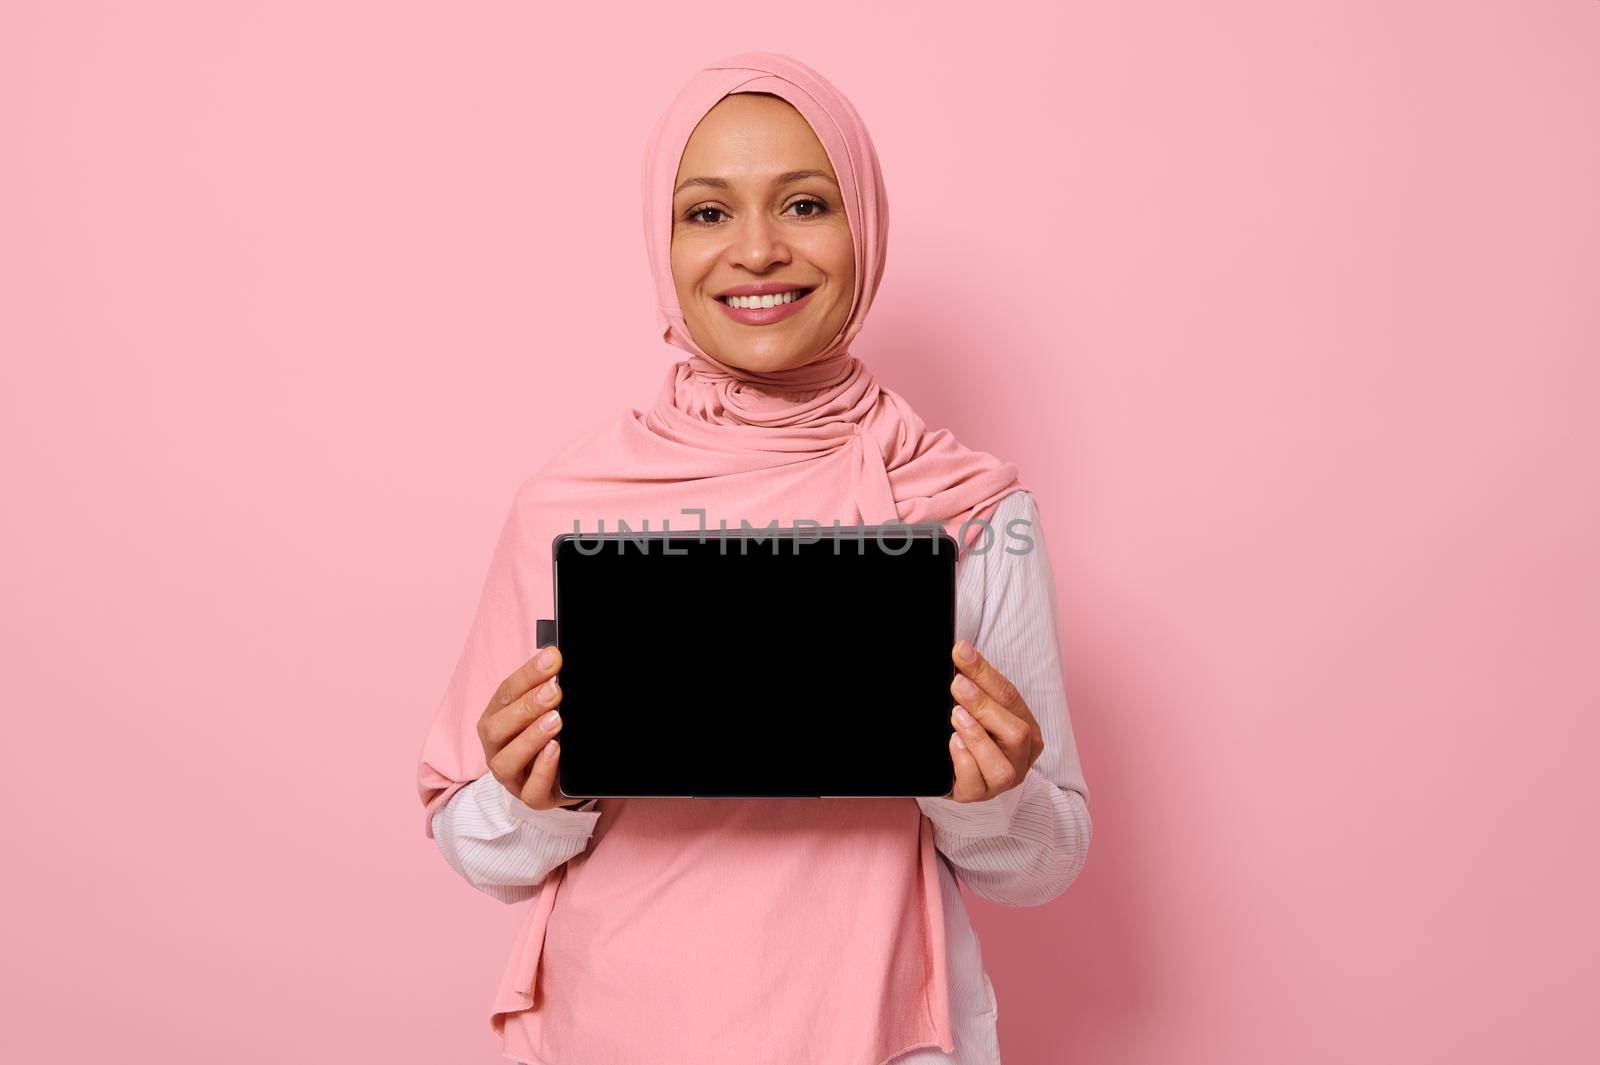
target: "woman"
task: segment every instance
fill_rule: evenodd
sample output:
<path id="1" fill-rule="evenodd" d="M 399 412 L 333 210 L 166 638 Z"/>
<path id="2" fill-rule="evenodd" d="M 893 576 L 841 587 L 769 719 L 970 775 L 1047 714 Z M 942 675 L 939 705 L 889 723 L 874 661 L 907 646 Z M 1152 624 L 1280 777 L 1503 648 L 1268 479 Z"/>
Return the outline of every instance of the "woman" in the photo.
<path id="1" fill-rule="evenodd" d="M 1036 510 L 1015 468 L 927 426 L 850 353 L 883 272 L 888 208 L 875 150 L 853 106 L 814 71 L 786 56 L 749 52 L 706 67 L 685 86 L 649 136 L 643 176 L 644 216 L 663 339 L 691 354 L 671 368 L 655 405 L 565 449 L 520 487 L 494 555 L 476 619 L 423 751 L 418 777 L 428 831 L 453 869 L 502 902 L 534 899 L 508 961 L 490 1019 L 510 1058 L 535 1065 L 880 1065 L 974 1065 L 998 1061 L 995 1000 L 956 882 L 1006 905 L 1038 905 L 1062 892 L 1082 868 L 1090 838 L 1087 796 L 1062 693 L 1053 586 Z M 560 651 L 535 652 L 533 621 L 551 612 L 549 541 L 557 533 L 675 518 L 702 509 L 706 524 L 943 522 L 961 541 L 950 751 L 957 783 L 949 799 L 603 800 L 565 804 L 554 786 L 560 755 Z M 814 649 L 818 756 L 849 738 L 847 692 L 830 691 L 826 641 Z M 689 638 L 668 710 L 692 717 L 694 677 L 715 669 L 715 633 Z"/>

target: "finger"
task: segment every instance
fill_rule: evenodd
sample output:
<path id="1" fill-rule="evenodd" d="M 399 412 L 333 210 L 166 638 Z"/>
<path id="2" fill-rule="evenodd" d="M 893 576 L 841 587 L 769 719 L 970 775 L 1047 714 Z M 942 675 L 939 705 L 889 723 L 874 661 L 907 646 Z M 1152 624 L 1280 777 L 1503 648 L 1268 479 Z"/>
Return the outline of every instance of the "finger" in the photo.
<path id="1" fill-rule="evenodd" d="M 524 729 L 489 760 L 489 767 L 500 780 L 514 782 L 513 792 L 520 792 L 524 773 L 533 759 L 562 725 L 559 711 L 552 710 Z"/>
<path id="2" fill-rule="evenodd" d="M 1010 787 L 1016 778 L 1016 769 L 1011 759 L 1001 750 L 982 723 L 958 706 L 953 711 L 951 717 L 952 724 L 962 739 L 981 772 L 989 794 L 997 793 Z"/>
<path id="3" fill-rule="evenodd" d="M 1002 706 L 1013 709 L 1025 706 L 1019 691 L 1009 679 L 991 663 L 968 641 L 963 640 L 954 645 L 952 656 L 958 670 L 969 678 L 995 702 Z M 962 656 L 969 654 L 970 658 Z"/>
<path id="4" fill-rule="evenodd" d="M 953 732 L 950 741 L 950 746 L 955 772 L 954 786 L 951 795 L 952 799 L 959 802 L 975 802 L 986 798 L 986 787 L 978 765 L 960 737 L 959 733 Z"/>
<path id="5" fill-rule="evenodd" d="M 561 664 L 561 657 L 558 647 L 551 645 L 540 650 L 512 673 L 500 684 L 490 701 L 491 708 L 498 709 L 507 706 L 558 672 Z"/>
<path id="6" fill-rule="evenodd" d="M 1030 769 L 1034 765 L 1044 752 L 1045 746 L 1040 730 L 1034 726 L 1027 765 Z"/>
<path id="7" fill-rule="evenodd" d="M 559 743 L 552 735 L 533 759 L 527 783 L 523 788 L 520 797 L 525 804 L 536 809 L 546 809 L 557 804 L 554 789 L 559 760 Z"/>
<path id="8" fill-rule="evenodd" d="M 525 694 L 513 703 L 491 715 L 482 725 L 483 738 L 489 747 L 497 749 L 524 730 L 527 726 L 560 703 L 562 695 L 558 677 L 552 677 L 542 685 Z"/>
<path id="9" fill-rule="evenodd" d="M 564 798 L 558 787 L 561 746 L 558 738 L 551 737 L 532 760 L 528 783 L 524 785 L 521 799 L 527 805 L 539 810 L 578 806 L 587 800 L 581 798 Z"/>
<path id="10" fill-rule="evenodd" d="M 1025 756 L 1031 743 L 1032 733 L 1030 723 L 994 698 L 990 693 L 979 688 L 965 674 L 959 674 L 952 680 L 951 693 L 1013 757 Z"/>

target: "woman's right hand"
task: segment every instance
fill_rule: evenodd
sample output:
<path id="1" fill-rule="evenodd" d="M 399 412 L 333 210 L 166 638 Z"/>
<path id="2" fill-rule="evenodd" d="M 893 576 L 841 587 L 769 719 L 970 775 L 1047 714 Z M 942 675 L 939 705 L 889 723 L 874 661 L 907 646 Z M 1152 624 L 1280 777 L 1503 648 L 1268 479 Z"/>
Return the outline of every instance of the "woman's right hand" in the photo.
<path id="1" fill-rule="evenodd" d="M 562 724 L 557 707 L 562 696 L 556 676 L 561 664 L 559 650 L 553 646 L 542 649 L 503 681 L 489 701 L 477 727 L 488 767 L 495 778 L 513 795 L 532 808 L 541 810 L 581 803 L 583 799 L 562 800 L 556 786 L 560 747 L 555 737 Z"/>

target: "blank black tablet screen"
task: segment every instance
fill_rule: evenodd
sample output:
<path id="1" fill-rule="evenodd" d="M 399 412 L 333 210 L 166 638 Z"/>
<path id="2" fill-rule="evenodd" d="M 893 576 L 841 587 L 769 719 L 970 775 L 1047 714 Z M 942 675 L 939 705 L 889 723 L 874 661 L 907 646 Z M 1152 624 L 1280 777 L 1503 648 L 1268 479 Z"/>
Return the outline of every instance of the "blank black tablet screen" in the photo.
<path id="1" fill-rule="evenodd" d="M 949 793 L 953 777 L 948 745 L 955 615 L 955 540 L 941 530 L 856 526 L 786 535 L 666 533 L 560 536 L 554 542 L 557 643 L 563 653 L 560 788 L 571 797 L 648 797 L 941 796 Z"/>

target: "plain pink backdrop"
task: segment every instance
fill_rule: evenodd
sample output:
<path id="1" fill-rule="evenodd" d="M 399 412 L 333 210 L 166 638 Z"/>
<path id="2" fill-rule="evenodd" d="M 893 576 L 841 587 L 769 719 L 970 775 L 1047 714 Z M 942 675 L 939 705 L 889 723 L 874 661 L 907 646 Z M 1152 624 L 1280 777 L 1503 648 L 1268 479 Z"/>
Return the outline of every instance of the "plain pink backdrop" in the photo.
<path id="1" fill-rule="evenodd" d="M 746 48 L 789 51 L 833 79 L 865 115 L 884 161 L 893 217 L 885 286 L 856 350 L 932 424 L 1019 464 L 1039 497 L 1059 583 L 1068 688 L 1097 829 L 1087 869 L 1066 895 L 1040 910 L 973 905 L 998 993 L 1006 1065 L 1587 1062 L 1597 1059 L 1596 813 L 1600 325 L 1600 3 L 1522 2 L 673 6 L 480 3 L 11 3 L 0 10 L 0 436 L 4 449 L 4 1019 L 0 1057 L 16 1062 L 460 1064 L 500 1061 L 485 1015 L 517 915 L 458 880 L 423 835 L 414 758 L 462 641 L 510 492 L 552 449 L 653 398 L 674 351 L 655 343 L 636 189 L 644 133 L 681 81 L 705 61 Z"/>

